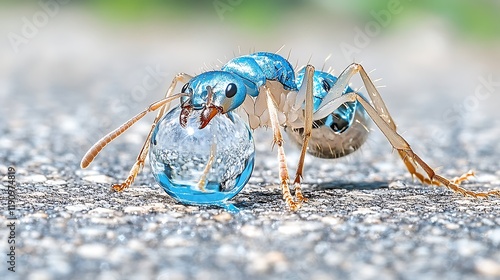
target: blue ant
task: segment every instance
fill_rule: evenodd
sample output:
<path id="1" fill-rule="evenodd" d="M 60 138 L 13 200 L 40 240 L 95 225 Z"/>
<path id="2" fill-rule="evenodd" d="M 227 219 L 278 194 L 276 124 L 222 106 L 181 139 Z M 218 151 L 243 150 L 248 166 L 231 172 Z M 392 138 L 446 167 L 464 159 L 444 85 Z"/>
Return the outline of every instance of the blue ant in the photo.
<path id="1" fill-rule="evenodd" d="M 273 140 L 278 152 L 280 185 L 284 199 L 291 210 L 296 210 L 307 200 L 300 190 L 306 152 L 320 158 L 338 158 L 356 151 L 366 140 L 369 132 L 368 125 L 370 119 L 374 122 L 400 156 L 411 175 L 417 177 L 422 183 L 442 186 L 467 196 L 477 197 L 500 196 L 500 191 L 476 192 L 461 188 L 459 184 L 475 174 L 471 171 L 453 180 L 448 179 L 438 174 L 413 151 L 408 143 L 396 130 L 396 125 L 378 91 L 362 66 L 356 63 L 351 64 L 337 77 L 322 71 L 316 71 L 312 65 L 307 65 L 297 73 L 286 59 L 276 53 L 258 52 L 234 58 L 226 63 L 220 70 L 205 72 L 194 77 L 181 72 L 175 76 L 166 94 L 165 98 L 152 104 L 146 109 L 104 137 L 93 146 L 82 159 L 81 167 L 86 168 L 104 147 L 149 112 L 159 110 L 146 140 L 128 177 L 123 183 L 113 185 L 113 190 L 122 191 L 131 185 L 144 164 L 150 143 L 150 139 L 156 125 L 169 108 L 169 103 L 175 99 L 180 98 L 181 112 L 179 116 L 180 125 L 185 126 L 188 118 L 194 110 L 201 110 L 200 119 L 200 129 L 206 127 L 215 116 L 241 109 L 247 114 L 250 128 L 271 127 L 273 132 Z M 291 194 L 289 185 L 290 177 L 286 161 L 281 127 L 293 141 L 302 148 L 293 184 L 294 195 Z M 365 97 L 348 86 L 349 81 L 356 74 L 360 75 L 371 103 Z M 181 93 L 173 94 L 178 83 L 184 83 Z"/>

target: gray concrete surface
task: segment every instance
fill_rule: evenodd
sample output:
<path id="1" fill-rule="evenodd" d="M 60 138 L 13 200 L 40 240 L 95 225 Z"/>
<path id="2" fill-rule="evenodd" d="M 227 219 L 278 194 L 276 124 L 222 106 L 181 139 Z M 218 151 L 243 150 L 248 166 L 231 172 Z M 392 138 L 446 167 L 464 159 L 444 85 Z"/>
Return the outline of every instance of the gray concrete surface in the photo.
<path id="1" fill-rule="evenodd" d="M 194 53 L 190 60 L 201 59 L 201 63 L 189 62 L 180 70 L 180 55 L 163 53 L 157 41 L 149 54 L 144 48 L 125 47 L 124 53 L 114 54 L 114 47 L 74 54 L 78 43 L 60 46 L 60 51 L 51 52 L 45 36 L 32 44 L 47 44 L 41 56 L 29 50 L 8 63 L 2 79 L 0 138 L 1 209 L 0 218 L 2 225 L 8 224 L 6 173 L 10 165 L 16 168 L 15 227 L 16 273 L 8 271 L 7 258 L 9 229 L 3 225 L 0 230 L 0 279 L 347 279 L 500 279 L 500 199 L 479 200 L 463 197 L 442 188 L 425 186 L 413 181 L 380 133 L 375 132 L 363 149 L 349 158 L 332 161 L 307 158 L 304 192 L 310 201 L 295 213 L 287 211 L 276 184 L 278 180 L 275 150 L 271 152 L 271 138 L 265 130 L 257 131 L 257 161 L 252 180 L 233 201 L 242 211 L 237 215 L 218 208 L 179 205 L 154 182 L 147 166 L 133 187 L 122 193 L 110 193 L 108 184 L 124 179 L 150 124 L 145 120 L 105 150 L 88 170 L 80 170 L 79 164 L 82 154 L 99 137 L 137 112 L 159 96 L 169 81 L 163 76 L 161 85 L 137 104 L 130 101 L 131 89 L 140 82 L 149 67 L 156 67 L 157 63 L 170 74 L 179 71 L 190 71 L 213 59 L 209 50 L 194 51 L 196 46 L 185 44 Z M 499 156 L 500 114 L 496 108 L 498 91 L 479 103 L 475 111 L 460 112 L 451 120 L 443 117 L 443 111 L 468 101 L 478 83 L 476 73 L 491 74 L 496 81 L 500 72 L 476 70 L 478 53 L 469 51 L 470 56 L 456 56 L 462 49 L 445 48 L 433 58 L 440 57 L 441 65 L 387 52 L 387 45 L 374 42 L 363 56 L 364 61 L 388 87 L 382 90 L 400 130 L 421 156 L 447 176 L 452 177 L 473 168 L 479 174 L 464 186 L 470 190 L 500 188 Z M 310 50 L 293 46 L 298 57 L 308 60 Z M 287 147 L 291 168 L 298 158 L 297 150 Z M 486 65 L 493 65 L 488 54 L 482 54 Z M 83 50 L 97 46 L 87 42 Z M 347 65 L 335 62 L 337 68 Z"/>

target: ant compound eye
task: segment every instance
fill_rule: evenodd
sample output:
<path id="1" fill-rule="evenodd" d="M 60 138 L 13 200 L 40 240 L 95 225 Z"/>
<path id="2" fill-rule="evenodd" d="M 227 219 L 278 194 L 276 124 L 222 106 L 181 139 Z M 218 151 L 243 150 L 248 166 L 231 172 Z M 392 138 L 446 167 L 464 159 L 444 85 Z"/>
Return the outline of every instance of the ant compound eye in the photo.
<path id="1" fill-rule="evenodd" d="M 322 86 L 326 92 L 329 92 L 331 88 L 330 84 L 325 80 L 323 78 L 322 82 Z"/>
<path id="2" fill-rule="evenodd" d="M 235 94 L 236 96 L 237 90 L 237 86 L 233 83 L 229 83 L 227 87 L 225 93 L 226 97 L 230 98 L 234 96 Z"/>
<path id="3" fill-rule="evenodd" d="M 187 90 L 189 86 L 189 83 L 187 83 L 182 87 L 181 92 L 182 93 L 186 93 Z"/>

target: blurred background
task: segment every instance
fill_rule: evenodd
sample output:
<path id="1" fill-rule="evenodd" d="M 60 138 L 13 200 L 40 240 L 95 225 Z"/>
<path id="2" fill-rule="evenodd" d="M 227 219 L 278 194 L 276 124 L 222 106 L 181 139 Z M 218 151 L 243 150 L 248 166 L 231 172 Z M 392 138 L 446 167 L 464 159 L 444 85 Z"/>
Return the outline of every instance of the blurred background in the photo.
<path id="1" fill-rule="evenodd" d="M 162 96 L 176 73 L 183 72 L 194 74 L 218 67 L 234 56 L 255 51 L 278 51 L 298 67 L 309 61 L 318 67 L 333 67 L 338 75 L 350 62 L 360 62 L 370 71 L 397 123 L 412 143 L 418 143 L 421 137 L 430 138 L 433 144 L 447 147 L 450 139 L 457 137 L 452 127 L 473 131 L 479 126 L 490 128 L 498 126 L 499 113 L 497 109 L 500 78 L 500 3 L 496 1 L 452 1 L 343 1 L 321 0 L 307 1 L 291 0 L 135 1 L 130 0 L 86 1 L 2 1 L 0 5 L 0 33 L 4 37 L 0 42 L 0 127 L 4 132 L 0 144 L 4 149 L 18 143 L 32 143 L 53 151 L 66 152 L 71 162 L 77 162 L 86 149 L 103 135 Z M 150 124 L 145 120 L 121 140 L 139 146 Z M 495 139 L 474 139 L 477 147 L 485 147 L 483 152 L 490 150 Z M 10 160 L 21 161 L 39 153 L 12 152 L 16 157 Z M 35 119 L 37 130 L 26 130 Z M 355 78 L 352 85 L 358 88 L 363 85 Z M 422 133 L 411 132 L 415 126 L 421 128 Z M 126 161 L 136 156 L 132 153 Z M 472 140 L 464 136 L 464 142 Z"/>
<path id="2" fill-rule="evenodd" d="M 256 131 L 256 166 L 250 184 L 237 198 L 252 215 L 233 218 L 218 214 L 219 209 L 184 207 L 171 201 L 155 184 L 147 164 L 133 188 L 122 194 L 109 194 L 109 184 L 124 178 L 136 157 L 154 116 L 148 116 L 107 148 L 86 171 L 78 167 L 83 154 L 98 139 L 163 96 L 176 72 L 195 74 L 219 67 L 232 57 L 257 51 L 279 52 L 297 67 L 312 62 L 318 69 L 332 67 L 337 74 L 354 61 L 360 63 L 370 72 L 403 136 L 428 163 L 450 178 L 474 168 L 478 187 L 498 187 L 500 147 L 500 1 L 478 0 L 363 1 L 317 0 L 214 0 L 202 1 L 62 0 L 0 1 L 0 178 L 7 174 L 7 166 L 15 166 L 18 189 L 19 226 L 17 235 L 19 279 L 61 279 L 73 274 L 82 279 L 147 278 L 155 273 L 188 270 L 201 260 L 200 280 L 215 269 L 245 273 L 241 268 L 286 269 L 293 278 L 315 278 L 316 267 L 326 280 L 344 273 L 374 278 L 394 268 L 401 278 L 466 278 L 479 271 L 492 277 L 499 276 L 498 247 L 500 240 L 495 200 L 473 202 L 446 191 L 413 185 L 400 160 L 380 133 L 375 131 L 365 147 L 346 159 L 331 161 L 306 158 L 304 194 L 312 199 L 297 215 L 286 211 L 278 187 L 278 169 L 269 131 Z M 298 149 L 286 149 L 292 173 L 298 159 Z M 0 228 L 0 252 L 7 252 L 7 227 Z M 361 80 L 356 76 L 351 84 L 363 92 Z M 291 264 L 280 265 L 287 258 Z"/>

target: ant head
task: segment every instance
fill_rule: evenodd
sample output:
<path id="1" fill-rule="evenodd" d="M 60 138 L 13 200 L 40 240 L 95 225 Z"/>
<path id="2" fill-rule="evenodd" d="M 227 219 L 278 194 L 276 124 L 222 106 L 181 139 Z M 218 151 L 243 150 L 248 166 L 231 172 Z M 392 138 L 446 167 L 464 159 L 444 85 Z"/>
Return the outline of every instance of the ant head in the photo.
<path id="1" fill-rule="evenodd" d="M 181 93 L 186 93 L 189 95 L 181 97 L 181 105 L 182 109 L 180 117 L 180 122 L 182 126 L 186 126 L 187 118 L 193 110 L 202 110 L 200 120 L 200 129 L 205 127 L 210 121 L 214 117 L 218 114 L 224 114 L 240 106 L 243 102 L 246 96 L 247 90 L 242 78 L 229 72 L 219 71 L 209 71 L 201 74 L 191 79 L 191 81 L 183 86 Z"/>

